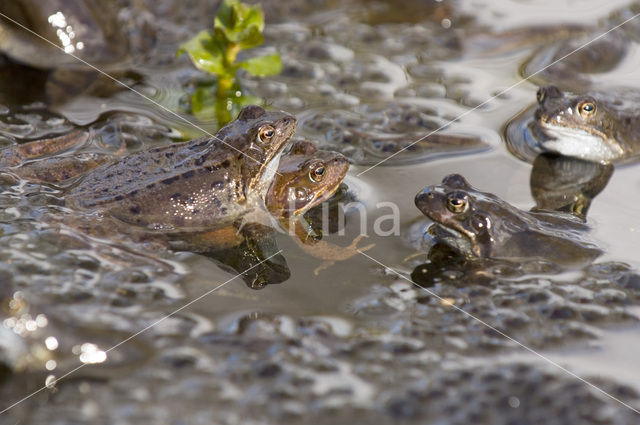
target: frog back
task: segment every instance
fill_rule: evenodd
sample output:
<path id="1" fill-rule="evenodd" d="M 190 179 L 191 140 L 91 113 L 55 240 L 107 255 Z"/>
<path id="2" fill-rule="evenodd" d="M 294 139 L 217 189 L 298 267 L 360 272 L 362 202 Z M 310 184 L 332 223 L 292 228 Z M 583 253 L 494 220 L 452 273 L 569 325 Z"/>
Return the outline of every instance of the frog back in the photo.
<path id="1" fill-rule="evenodd" d="M 202 138 L 183 143 L 154 148 L 134 153 L 93 171 L 67 193 L 65 197 L 67 206 L 88 210 L 101 209 L 124 221 L 140 225 L 165 228 L 178 227 L 205 226 L 209 223 L 228 216 L 237 216 L 244 201 L 243 148 L 249 148 L 236 140 L 234 144 L 209 138 Z"/>

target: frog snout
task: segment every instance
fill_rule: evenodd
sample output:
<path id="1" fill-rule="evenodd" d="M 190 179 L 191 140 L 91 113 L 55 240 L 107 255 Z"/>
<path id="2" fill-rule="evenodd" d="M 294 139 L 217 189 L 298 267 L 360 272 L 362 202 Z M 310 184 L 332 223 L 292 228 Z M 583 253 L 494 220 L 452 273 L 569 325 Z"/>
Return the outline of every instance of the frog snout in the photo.
<path id="1" fill-rule="evenodd" d="M 428 205 L 432 202 L 436 195 L 434 191 L 431 187 L 426 187 L 420 192 L 415 196 L 415 204 L 419 209 L 423 210 L 424 206 Z"/>

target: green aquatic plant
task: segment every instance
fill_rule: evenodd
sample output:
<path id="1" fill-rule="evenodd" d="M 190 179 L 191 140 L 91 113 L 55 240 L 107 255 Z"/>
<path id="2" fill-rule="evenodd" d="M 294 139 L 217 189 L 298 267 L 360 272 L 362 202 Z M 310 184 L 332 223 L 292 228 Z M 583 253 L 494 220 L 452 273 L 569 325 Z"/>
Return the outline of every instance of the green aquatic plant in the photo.
<path id="1" fill-rule="evenodd" d="M 261 77 L 277 74 L 282 70 L 282 63 L 278 53 L 248 58 L 238 62 L 238 55 L 241 51 L 259 46 L 263 43 L 264 15 L 260 6 L 251 6 L 236 0 L 223 0 L 215 17 L 213 30 L 204 30 L 179 47 L 178 55 L 187 52 L 196 68 L 216 76 L 215 83 L 199 87 L 191 96 L 191 110 L 195 115 L 204 118 L 215 114 L 219 125 L 227 124 L 240 108 L 249 103 L 262 103 L 260 99 L 245 93 L 236 77 L 238 70 L 243 69 L 250 75 Z"/>

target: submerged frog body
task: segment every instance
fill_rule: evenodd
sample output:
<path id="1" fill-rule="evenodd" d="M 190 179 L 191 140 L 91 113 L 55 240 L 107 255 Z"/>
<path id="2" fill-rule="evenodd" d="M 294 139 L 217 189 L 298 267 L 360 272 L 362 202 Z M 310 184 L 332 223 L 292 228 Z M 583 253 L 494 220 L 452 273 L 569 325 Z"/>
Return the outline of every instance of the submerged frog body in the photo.
<path id="1" fill-rule="evenodd" d="M 296 126 L 296 118 L 283 112 L 268 112 L 258 106 L 248 106 L 242 110 L 237 119 L 221 129 L 214 138 L 203 138 L 182 143 L 142 150 L 115 160 L 92 171 L 66 193 L 65 200 L 67 206 L 87 210 L 101 210 L 125 222 L 154 229 L 173 230 L 193 230 L 222 227 L 263 204 L 266 193 L 276 172 L 280 155 Z"/>
<path id="2" fill-rule="evenodd" d="M 635 43 L 636 36 L 621 29 L 612 30 L 602 34 L 601 29 L 595 29 L 580 25 L 562 25 L 561 28 L 544 28 L 543 33 L 547 34 L 548 41 L 540 43 L 540 47 L 520 68 L 521 76 L 541 85 L 552 83 L 560 86 L 568 90 L 582 90 L 588 86 L 597 87 L 600 76 L 606 75 L 617 68 L 625 59 Z M 621 22 L 611 22 L 603 25 L 607 28 L 612 28 Z M 548 37 L 551 32 L 554 37 Z"/>
<path id="3" fill-rule="evenodd" d="M 537 96 L 538 108 L 535 113 L 535 118 L 548 138 L 539 142 L 544 150 L 564 155 L 592 161 L 604 162 L 615 161 L 634 155 L 640 146 L 640 128 L 638 124 L 640 113 L 624 110 L 613 102 L 597 95 L 575 95 L 564 93 L 556 86 L 546 86 L 539 89 Z"/>
<path id="4" fill-rule="evenodd" d="M 453 174 L 444 178 L 441 185 L 428 186 L 415 197 L 415 204 L 434 224 L 427 230 L 431 237 L 454 248 L 468 256 L 475 257 L 515 259 L 537 257 L 563 264 L 572 264 L 597 257 L 602 251 L 586 239 L 584 234 L 588 229 L 584 223 L 571 215 L 551 212 L 526 212 L 514 207 L 492 194 L 479 191 L 472 187 L 461 175 Z"/>

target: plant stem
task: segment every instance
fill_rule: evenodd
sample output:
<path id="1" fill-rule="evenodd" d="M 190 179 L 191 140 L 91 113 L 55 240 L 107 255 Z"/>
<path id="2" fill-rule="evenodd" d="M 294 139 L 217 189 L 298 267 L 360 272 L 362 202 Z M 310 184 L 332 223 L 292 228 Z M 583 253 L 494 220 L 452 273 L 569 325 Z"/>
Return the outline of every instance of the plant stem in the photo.
<path id="1" fill-rule="evenodd" d="M 235 77 L 234 75 L 219 75 L 217 86 L 216 98 L 221 99 L 226 99 L 234 83 Z M 224 61 L 226 69 L 232 69 L 235 62 L 238 54 L 241 49 L 239 43 L 230 42 L 227 47 L 224 56 Z"/>
<path id="2" fill-rule="evenodd" d="M 226 100 L 233 85 L 234 81 L 234 77 L 224 76 L 220 75 L 218 79 L 217 84 L 216 98 L 220 100 Z"/>
<path id="3" fill-rule="evenodd" d="M 229 42 L 225 54 L 225 60 L 228 65 L 231 65 L 235 63 L 237 55 L 240 51 L 240 47 L 239 43 Z"/>

